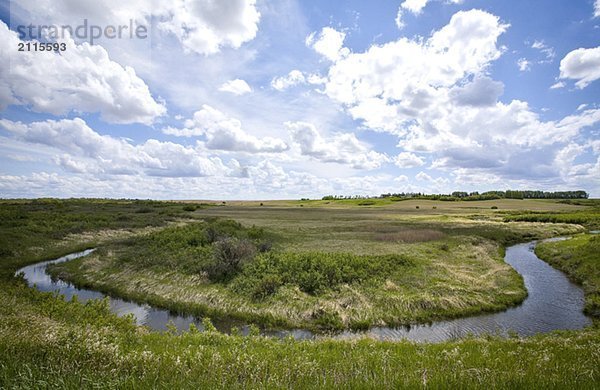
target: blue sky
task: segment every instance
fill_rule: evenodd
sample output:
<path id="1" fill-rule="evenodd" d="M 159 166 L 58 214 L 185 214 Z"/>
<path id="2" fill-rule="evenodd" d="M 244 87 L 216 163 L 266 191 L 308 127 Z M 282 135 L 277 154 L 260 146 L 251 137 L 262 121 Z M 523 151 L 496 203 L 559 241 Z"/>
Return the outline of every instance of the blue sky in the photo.
<path id="1" fill-rule="evenodd" d="M 449 0 L 351 1 L 233 0 L 216 2 L 207 0 L 147 1 L 89 1 L 25 0 L 0 3 L 0 26 L 0 197 L 124 197 L 170 199 L 269 199 L 319 197 L 328 194 L 361 195 L 414 191 L 436 193 L 514 189 L 585 190 L 600 198 L 600 0 L 539 0 L 519 1 Z M 80 26 L 85 22 L 103 28 L 130 24 L 148 27 L 149 37 L 99 38 L 91 46 L 87 38 L 72 36 L 57 39 L 67 45 L 64 52 L 17 51 L 18 44 L 32 40 L 17 33 L 20 25 Z"/>

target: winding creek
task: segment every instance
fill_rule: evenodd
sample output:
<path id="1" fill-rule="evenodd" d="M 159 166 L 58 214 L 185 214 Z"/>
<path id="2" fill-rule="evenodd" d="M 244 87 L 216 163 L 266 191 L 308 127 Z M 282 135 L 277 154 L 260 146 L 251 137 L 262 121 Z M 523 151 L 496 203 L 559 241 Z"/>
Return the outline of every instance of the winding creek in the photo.
<path id="1" fill-rule="evenodd" d="M 381 340 L 397 340 L 406 339 L 416 341 L 438 342 L 470 335 L 497 334 L 506 336 L 510 333 L 526 336 L 562 329 L 578 329 L 591 325 L 592 321 L 583 314 L 584 298 L 583 291 L 577 286 L 569 281 L 565 275 L 541 260 L 534 254 L 535 242 L 515 245 L 506 249 L 505 261 L 523 276 L 528 296 L 522 304 L 501 312 L 435 322 L 428 324 L 397 328 L 385 327 L 374 327 L 367 331 L 348 331 L 329 336 L 318 335 L 306 330 L 263 330 L 264 335 L 276 337 L 292 336 L 297 339 L 313 339 L 322 337 L 347 338 L 366 336 Z M 76 296 L 81 301 L 106 298 L 105 294 L 92 290 L 75 288 L 72 284 L 59 280 L 53 280 L 46 272 L 46 267 L 51 264 L 69 261 L 90 254 L 93 250 L 70 254 L 54 260 L 46 261 L 27 266 L 18 270 L 17 274 L 22 273 L 30 286 L 46 292 L 55 292 L 64 295 L 66 299 Z M 108 297 L 111 310 L 119 316 L 133 314 L 138 324 L 160 331 L 167 329 L 167 324 L 171 323 L 181 330 L 187 330 L 192 322 L 202 330 L 201 319 L 177 314 L 165 310 L 112 297 Z M 246 335 L 249 331 L 249 327 L 242 324 L 225 321 L 215 321 L 215 326 L 221 331 L 228 332 L 234 324 Z"/>

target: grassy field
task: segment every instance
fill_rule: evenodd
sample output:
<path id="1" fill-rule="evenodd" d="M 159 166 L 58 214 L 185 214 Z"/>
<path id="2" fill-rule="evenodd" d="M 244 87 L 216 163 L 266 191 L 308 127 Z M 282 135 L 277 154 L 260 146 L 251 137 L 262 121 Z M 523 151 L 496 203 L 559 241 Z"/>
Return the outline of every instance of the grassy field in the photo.
<path id="1" fill-rule="evenodd" d="M 365 209 L 356 204 L 343 201 L 345 207 L 299 208 L 276 206 L 233 205 L 198 209 L 189 215 L 206 221 L 172 227 L 106 246 L 89 257 L 51 267 L 50 273 L 79 285 L 185 313 L 216 318 L 233 318 L 275 327 L 298 327 L 324 330 L 412 324 L 502 309 L 523 301 L 526 293 L 520 276 L 503 261 L 503 245 L 532 239 L 579 232 L 582 228 L 564 224 L 504 223 L 497 212 L 467 213 L 460 207 L 451 214 L 436 208 L 446 202 L 421 201 L 422 205 L 430 206 L 425 213 L 415 207 L 410 214 L 396 206 Z M 217 246 L 229 238 L 248 242 L 254 248 L 266 245 L 271 249 L 263 252 L 255 250 L 252 260 L 222 278 L 211 277 Z M 470 202 L 474 210 L 479 210 L 481 202 Z M 557 205 L 545 202 L 540 207 L 553 208 Z"/>
<path id="2" fill-rule="evenodd" d="M 251 307 L 274 309 L 281 294 L 299 290 L 307 300 L 327 301 L 332 295 L 346 293 L 346 286 L 364 293 L 370 289 L 400 296 L 413 289 L 413 294 L 453 293 L 462 300 L 474 293 L 478 300 L 487 293 L 478 289 L 482 279 L 501 296 L 514 278 L 501 263 L 502 248 L 511 243 L 564 234 L 580 234 L 586 227 L 562 223 L 504 222 L 507 215 L 528 215 L 531 211 L 572 213 L 593 208 L 547 201 L 452 202 L 406 201 L 386 205 L 330 204 L 320 205 L 295 202 L 218 203 L 214 206 L 184 203 L 94 200 L 0 201 L 0 388 L 230 388 L 234 387 L 265 388 L 393 388 L 404 387 L 595 388 L 600 380 L 600 330 L 597 323 L 587 330 L 555 333 L 522 339 L 478 338 L 433 344 L 393 343 L 368 340 L 307 342 L 268 339 L 255 335 L 246 337 L 193 330 L 183 334 L 150 332 L 135 325 L 131 319 L 114 317 L 103 302 L 67 302 L 51 294 L 34 291 L 13 275 L 20 266 L 89 247 L 99 247 L 97 256 L 68 264 L 71 268 L 106 276 L 107 286 L 118 285 L 122 269 L 143 279 L 128 283 L 143 293 L 143 283 L 171 283 L 173 302 L 181 302 L 178 288 L 199 289 L 212 285 L 237 301 L 245 298 Z M 239 221 L 230 232 L 235 242 L 250 241 L 255 248 L 257 261 L 245 262 L 232 275 L 206 270 L 215 256 L 200 256 L 205 251 L 214 251 L 214 243 L 201 245 L 207 226 L 229 220 Z M 598 271 L 596 242 L 588 235 L 578 235 L 575 239 L 547 247 L 564 265 L 557 264 L 583 285 L 589 302 L 593 302 Z M 313 290 L 296 277 L 298 268 L 317 254 L 330 254 L 332 262 L 347 261 L 344 279 L 326 279 L 335 285 Z M 257 297 L 249 287 L 263 268 L 284 276 L 272 294 Z M 400 269 L 396 287 L 386 291 L 390 266 Z M 338 316 L 344 326 L 352 324 L 350 312 Z M 144 247 L 147 251 L 144 262 L 133 256 Z M 330 268 L 313 267 L 308 270 L 327 275 Z M 158 255 L 171 253 L 188 255 L 168 258 Z M 373 319 L 383 314 L 372 311 Z M 440 316 L 454 315 L 438 311 Z"/>

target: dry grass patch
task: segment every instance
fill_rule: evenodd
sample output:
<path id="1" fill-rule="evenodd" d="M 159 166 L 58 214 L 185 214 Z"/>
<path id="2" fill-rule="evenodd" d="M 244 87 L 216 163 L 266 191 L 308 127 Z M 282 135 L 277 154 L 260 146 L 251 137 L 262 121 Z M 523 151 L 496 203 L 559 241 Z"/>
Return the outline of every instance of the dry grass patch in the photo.
<path id="1" fill-rule="evenodd" d="M 433 241 L 442 239 L 446 237 L 446 234 L 440 231 L 431 229 L 407 229 L 394 232 L 380 232 L 373 235 L 373 240 L 377 241 L 392 242 L 397 242 L 412 243 Z"/>

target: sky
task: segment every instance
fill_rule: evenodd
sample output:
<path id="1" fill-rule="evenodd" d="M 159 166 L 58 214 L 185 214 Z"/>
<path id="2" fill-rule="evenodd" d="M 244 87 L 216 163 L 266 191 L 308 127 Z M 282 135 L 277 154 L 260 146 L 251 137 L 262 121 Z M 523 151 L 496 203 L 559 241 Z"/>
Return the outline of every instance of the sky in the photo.
<path id="1" fill-rule="evenodd" d="M 319 198 L 325 195 L 375 195 L 400 192 L 442 193 L 516 189 L 559 191 L 583 189 L 600 198 L 600 0 L 403 0 L 395 1 L 249 0 L 99 1 L 91 0 L 1 0 L 0 13 L 0 197 L 92 197 L 174 199 L 282 199 Z M 65 44 L 60 51 L 18 50 L 21 45 L 37 42 Z M 73 32 L 56 36 L 60 26 L 69 26 Z M 103 32 L 92 42 L 92 25 Z"/>

